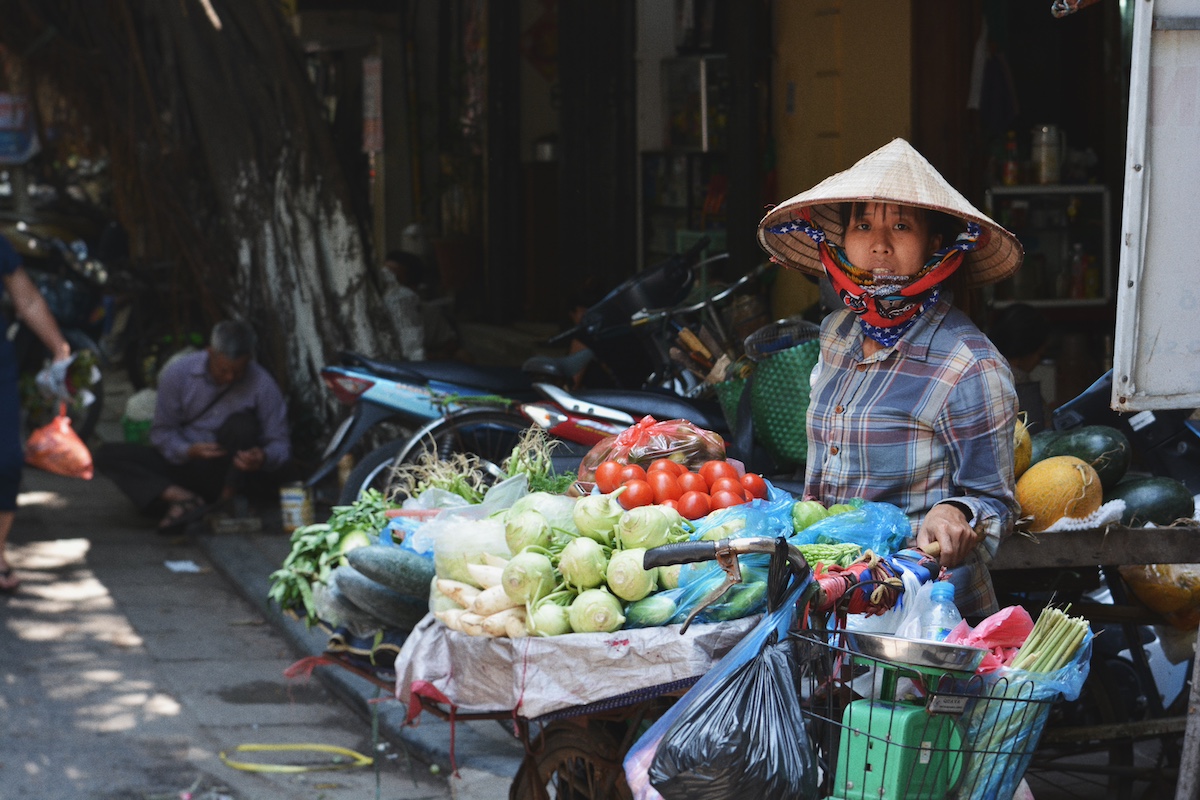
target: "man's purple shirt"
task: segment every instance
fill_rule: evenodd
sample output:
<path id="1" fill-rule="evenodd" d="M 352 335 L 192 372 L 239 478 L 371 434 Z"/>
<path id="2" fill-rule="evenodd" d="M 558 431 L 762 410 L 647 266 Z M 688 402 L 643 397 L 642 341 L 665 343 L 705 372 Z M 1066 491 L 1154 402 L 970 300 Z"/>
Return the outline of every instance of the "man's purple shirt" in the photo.
<path id="1" fill-rule="evenodd" d="M 215 442 L 217 430 L 232 413 L 254 410 L 260 422 L 265 459 L 263 469 L 272 471 L 290 459 L 290 443 L 285 400 L 277 384 L 268 372 L 252 360 L 244 376 L 232 386 L 214 403 L 214 399 L 226 388 L 214 382 L 207 368 L 207 350 L 181 357 L 160 373 L 154 421 L 150 433 L 150 441 L 170 463 L 181 464 L 187 462 L 187 451 L 192 444 Z"/>

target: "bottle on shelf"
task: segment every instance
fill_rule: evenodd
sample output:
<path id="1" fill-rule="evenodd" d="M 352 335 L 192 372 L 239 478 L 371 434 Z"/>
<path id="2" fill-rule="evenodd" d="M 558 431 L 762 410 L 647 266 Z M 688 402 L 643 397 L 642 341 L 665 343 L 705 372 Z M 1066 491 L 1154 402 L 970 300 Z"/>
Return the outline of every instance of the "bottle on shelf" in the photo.
<path id="1" fill-rule="evenodd" d="M 1083 249 L 1083 244 L 1078 242 L 1073 244 L 1070 266 L 1070 298 L 1075 299 L 1082 299 L 1086 298 L 1087 282 L 1088 258 Z"/>
<path id="2" fill-rule="evenodd" d="M 1007 134 L 1007 138 L 1005 146 L 1005 160 L 1003 164 L 1002 183 L 1007 186 L 1019 185 L 1020 181 L 1020 168 L 1015 131 L 1010 130 Z"/>
<path id="3" fill-rule="evenodd" d="M 947 581 L 937 581 L 932 586 L 930 607 L 926 610 L 921 625 L 921 638 L 930 641 L 944 641 L 952 630 L 962 621 L 962 617 L 955 604 L 955 586 Z"/>

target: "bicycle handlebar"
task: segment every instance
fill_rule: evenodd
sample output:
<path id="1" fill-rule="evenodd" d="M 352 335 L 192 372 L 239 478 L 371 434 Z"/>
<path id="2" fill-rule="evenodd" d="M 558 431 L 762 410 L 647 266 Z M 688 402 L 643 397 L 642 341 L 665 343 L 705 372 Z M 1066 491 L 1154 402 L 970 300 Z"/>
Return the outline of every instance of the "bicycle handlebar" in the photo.
<path id="1" fill-rule="evenodd" d="M 667 544 L 647 550 L 643 557 L 643 569 L 714 560 L 719 560 L 723 552 L 736 556 L 756 553 L 775 554 L 778 540 L 770 537 L 741 537 L 732 539 L 691 541 Z M 799 571 L 806 569 L 808 565 L 800 550 L 793 545 L 788 544 L 788 562 Z"/>
<path id="2" fill-rule="evenodd" d="M 708 306 L 718 304 L 741 289 L 748 283 L 761 275 L 773 266 L 770 262 L 763 262 L 714 295 L 691 304 L 659 309 L 642 309 L 633 315 L 630 320 L 630 324 L 635 327 L 667 318 L 680 314 L 690 314 L 698 312 Z"/>

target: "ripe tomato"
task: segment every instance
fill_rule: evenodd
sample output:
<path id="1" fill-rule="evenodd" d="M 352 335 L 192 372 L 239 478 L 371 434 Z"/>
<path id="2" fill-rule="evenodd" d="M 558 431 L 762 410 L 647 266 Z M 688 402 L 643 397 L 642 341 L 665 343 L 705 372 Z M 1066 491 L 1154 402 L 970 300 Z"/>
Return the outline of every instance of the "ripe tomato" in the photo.
<path id="1" fill-rule="evenodd" d="M 689 520 L 696 520 L 711 512 L 711 502 L 707 493 L 698 491 L 689 491 L 684 493 L 678 502 L 678 512 L 685 518 Z"/>
<path id="2" fill-rule="evenodd" d="M 741 480 L 741 484 L 744 489 L 747 496 L 761 499 L 767 497 L 767 486 L 765 481 L 760 475 L 752 473 L 746 473 Z"/>
<path id="3" fill-rule="evenodd" d="M 670 508 L 678 512 L 679 504 L 677 500 L 666 500 L 656 505 Z"/>
<path id="4" fill-rule="evenodd" d="M 626 509 L 654 504 L 654 490 L 648 482 L 638 479 L 633 479 L 623 483 L 624 490 L 617 498 L 621 506 Z"/>
<path id="5" fill-rule="evenodd" d="M 741 495 L 727 490 L 721 490 L 713 493 L 711 497 L 711 508 L 714 510 L 742 504 L 746 501 Z"/>
<path id="6" fill-rule="evenodd" d="M 608 494 L 615 490 L 622 482 L 619 477 L 621 471 L 625 465 L 618 462 L 609 460 L 602 463 L 596 468 L 594 479 L 597 486 L 603 494 Z"/>
<path id="7" fill-rule="evenodd" d="M 660 504 L 667 500 L 678 500 L 683 493 L 674 474 L 664 469 L 655 470 L 651 469 L 647 474 L 647 481 L 654 490 L 654 502 Z"/>
<path id="8" fill-rule="evenodd" d="M 652 461 L 647 470 L 647 474 L 662 470 L 666 471 L 675 476 L 677 476 L 688 470 L 683 465 L 668 458 L 662 458 Z"/>
<path id="9" fill-rule="evenodd" d="M 728 491 L 744 499 L 746 497 L 744 489 L 741 482 L 735 478 L 721 477 L 712 482 L 709 489 L 710 495 L 714 496 L 721 491 Z"/>
<path id="10" fill-rule="evenodd" d="M 634 464 L 623 465 L 619 473 L 619 484 L 623 484 L 632 480 L 646 480 L 646 475 L 645 471 L 640 465 Z"/>
<path id="11" fill-rule="evenodd" d="M 679 486 L 684 493 L 695 491 L 707 493 L 709 488 L 708 482 L 702 474 L 691 472 L 685 472 L 677 477 Z"/>
<path id="12" fill-rule="evenodd" d="M 740 478 L 737 469 L 731 462 L 720 460 L 711 460 L 704 463 L 697 472 L 703 475 L 710 486 L 719 478 Z"/>

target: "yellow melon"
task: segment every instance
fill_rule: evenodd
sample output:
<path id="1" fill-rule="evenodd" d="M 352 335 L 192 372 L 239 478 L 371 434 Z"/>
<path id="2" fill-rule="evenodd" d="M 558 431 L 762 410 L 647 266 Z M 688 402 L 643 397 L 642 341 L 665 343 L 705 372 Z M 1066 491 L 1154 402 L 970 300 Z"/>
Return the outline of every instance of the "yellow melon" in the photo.
<path id="1" fill-rule="evenodd" d="M 1017 481 L 1015 495 L 1025 517 L 1032 517 L 1028 529 L 1035 532 L 1044 530 L 1063 517 L 1084 518 L 1095 512 L 1103 502 L 1100 477 L 1090 464 L 1074 456 L 1054 456 L 1043 460 L 1029 467 Z"/>
<path id="2" fill-rule="evenodd" d="M 1014 439 L 1014 473 L 1016 478 L 1020 478 L 1029 467 L 1032 459 L 1032 440 L 1022 417 L 1018 416 L 1015 426 Z"/>

